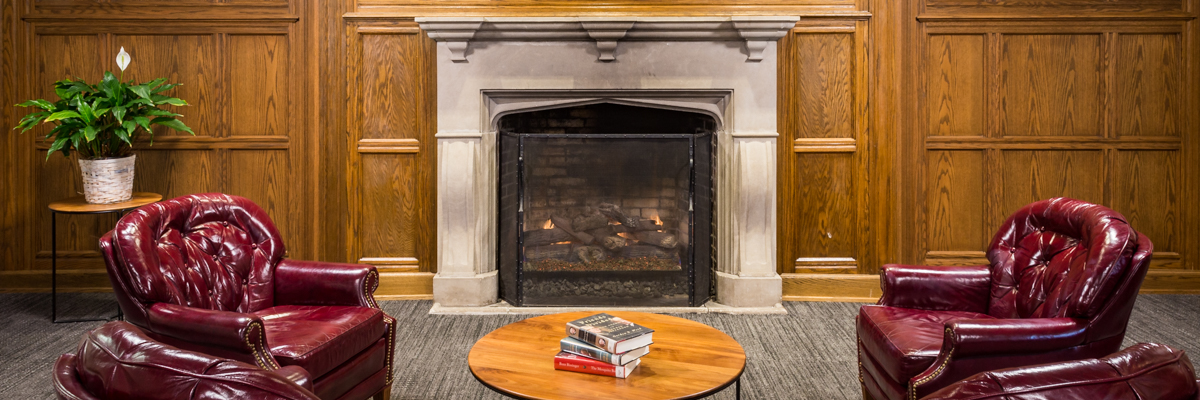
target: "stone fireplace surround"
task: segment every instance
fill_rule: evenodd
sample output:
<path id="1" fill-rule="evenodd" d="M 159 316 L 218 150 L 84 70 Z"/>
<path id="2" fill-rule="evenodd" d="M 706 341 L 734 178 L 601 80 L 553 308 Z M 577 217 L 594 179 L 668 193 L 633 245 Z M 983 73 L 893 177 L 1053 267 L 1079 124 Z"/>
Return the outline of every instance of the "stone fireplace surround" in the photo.
<path id="1" fill-rule="evenodd" d="M 717 139 L 715 232 L 717 236 L 716 301 L 704 310 L 732 312 L 781 312 L 782 280 L 776 272 L 776 41 L 792 28 L 798 17 L 662 17 L 485 18 L 417 18 L 419 25 L 437 42 L 438 268 L 433 282 L 434 312 L 538 312 L 545 309 L 515 310 L 498 301 L 497 248 L 497 124 L 500 117 L 512 113 L 600 103 L 609 103 L 703 113 L 716 118 Z"/>

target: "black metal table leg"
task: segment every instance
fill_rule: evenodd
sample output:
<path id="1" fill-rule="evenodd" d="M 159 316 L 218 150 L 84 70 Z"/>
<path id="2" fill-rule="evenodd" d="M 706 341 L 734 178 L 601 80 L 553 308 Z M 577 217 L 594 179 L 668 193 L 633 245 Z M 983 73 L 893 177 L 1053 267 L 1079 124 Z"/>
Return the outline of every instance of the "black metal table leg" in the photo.
<path id="1" fill-rule="evenodd" d="M 736 400 L 740 400 L 740 381 L 741 377 L 740 376 L 736 379 L 735 384 L 735 398 Z"/>
<path id="2" fill-rule="evenodd" d="M 52 281 L 52 312 L 51 319 L 52 323 L 71 323 L 78 322 L 107 321 L 111 319 L 123 319 L 123 313 L 118 303 L 118 313 L 113 317 L 61 320 L 57 319 L 56 299 L 57 295 L 57 287 L 56 283 L 57 279 L 57 249 L 56 218 L 57 212 L 51 209 L 51 219 L 52 227 L 51 232 L 52 236 L 51 240 L 52 254 L 52 271 L 51 275 Z M 119 210 L 118 217 L 123 216 L 125 210 Z"/>

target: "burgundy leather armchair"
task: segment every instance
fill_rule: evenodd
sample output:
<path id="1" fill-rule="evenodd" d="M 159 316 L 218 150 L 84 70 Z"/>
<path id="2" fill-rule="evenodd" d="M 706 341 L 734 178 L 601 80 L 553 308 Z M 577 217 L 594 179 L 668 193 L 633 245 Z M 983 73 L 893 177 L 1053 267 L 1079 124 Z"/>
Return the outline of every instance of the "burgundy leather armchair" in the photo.
<path id="1" fill-rule="evenodd" d="M 1125 333 L 1126 325 L 1152 253 L 1152 242 L 1131 229 L 1121 214 L 1101 206 L 1063 197 L 1035 202 L 1014 213 L 1001 225 L 986 254 L 991 265 L 958 267 L 884 265 L 881 272 L 882 297 L 877 305 L 862 306 L 857 317 L 858 354 L 864 398 L 885 399 L 916 399 L 975 373 L 1004 368 L 1099 357 L 1118 351 Z"/>
<path id="2" fill-rule="evenodd" d="M 137 328 L 126 322 L 112 321 L 86 334 L 75 354 L 63 354 L 54 366 L 54 386 L 59 399 L 72 400 L 127 399 L 162 400 L 256 399 L 267 400 L 315 400 L 320 399 L 309 390 L 312 388 L 308 373 L 301 368 L 292 366 L 269 371 L 241 362 L 183 350 L 154 341 Z"/>
<path id="3" fill-rule="evenodd" d="M 221 194 L 196 194 L 144 206 L 122 218 L 114 230 L 101 237 L 100 244 L 117 300 L 128 321 L 144 330 L 151 338 L 180 348 L 253 364 L 270 371 L 285 366 L 299 366 L 313 375 L 313 392 L 323 399 L 387 398 L 390 392 L 396 321 L 380 310 L 372 295 L 379 282 L 374 266 L 287 260 L 283 243 L 273 223 L 258 206 L 244 198 Z"/>
<path id="4" fill-rule="evenodd" d="M 1076 399 L 1137 400 L 1200 400 L 1200 381 L 1196 380 L 1193 366 L 1184 352 L 1165 345 L 1140 343 L 1117 353 L 1102 358 L 1006 369 L 977 374 L 932 393 L 924 400 L 962 400 L 1003 399 L 1007 400 Z"/>

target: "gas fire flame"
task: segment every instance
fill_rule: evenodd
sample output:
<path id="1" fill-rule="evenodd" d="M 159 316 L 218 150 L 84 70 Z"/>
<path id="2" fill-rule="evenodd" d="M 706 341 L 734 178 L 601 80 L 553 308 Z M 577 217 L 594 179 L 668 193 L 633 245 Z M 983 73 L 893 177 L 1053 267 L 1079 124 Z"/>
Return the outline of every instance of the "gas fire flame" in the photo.
<path id="1" fill-rule="evenodd" d="M 555 227 L 552 221 L 553 220 L 547 219 L 545 223 L 543 225 L 543 229 L 552 229 Z"/>

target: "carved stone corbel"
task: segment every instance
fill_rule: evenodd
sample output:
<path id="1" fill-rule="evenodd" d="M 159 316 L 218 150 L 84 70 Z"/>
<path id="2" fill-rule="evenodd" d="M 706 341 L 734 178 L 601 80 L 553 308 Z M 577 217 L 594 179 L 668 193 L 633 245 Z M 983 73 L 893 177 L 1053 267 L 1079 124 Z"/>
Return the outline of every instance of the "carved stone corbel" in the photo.
<path id="1" fill-rule="evenodd" d="M 582 27 L 586 30 L 589 36 L 596 41 L 600 61 L 611 61 L 615 60 L 615 49 L 619 40 L 625 37 L 627 31 L 633 27 L 634 21 L 586 21 L 581 23 Z"/>
<path id="2" fill-rule="evenodd" d="M 781 19 L 777 17 L 732 17 L 731 19 L 735 30 L 737 30 L 740 37 L 745 40 L 745 46 L 748 56 L 747 61 L 757 62 L 762 60 L 764 50 L 788 33 L 799 19 Z"/>
<path id="3" fill-rule="evenodd" d="M 470 41 L 481 27 L 484 22 L 484 18 L 458 18 L 453 20 L 441 21 L 434 19 L 427 19 L 419 22 L 421 29 L 427 31 L 430 37 L 436 41 L 444 42 L 451 53 L 451 62 L 467 62 L 466 53 Z"/>

